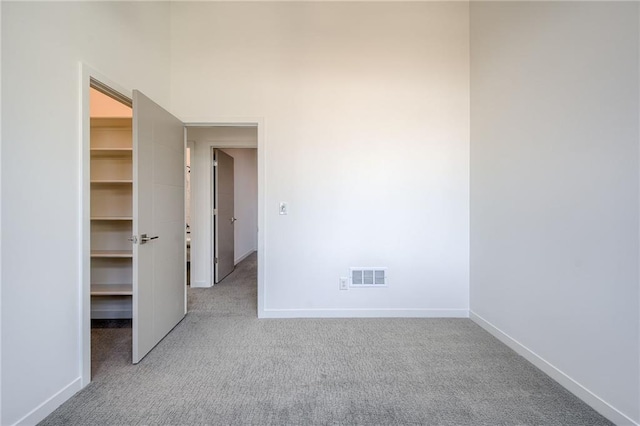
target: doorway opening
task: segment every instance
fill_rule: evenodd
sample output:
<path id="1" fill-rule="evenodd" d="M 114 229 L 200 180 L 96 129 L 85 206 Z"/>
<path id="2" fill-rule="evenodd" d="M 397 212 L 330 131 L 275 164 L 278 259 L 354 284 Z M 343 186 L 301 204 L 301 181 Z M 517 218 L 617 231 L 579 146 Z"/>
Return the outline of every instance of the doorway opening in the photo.
<path id="1" fill-rule="evenodd" d="M 259 214 L 258 177 L 259 160 L 258 155 L 258 139 L 259 127 L 257 123 L 235 123 L 187 126 L 187 145 L 190 149 L 191 157 L 191 185 L 192 193 L 188 197 L 191 201 L 190 212 L 191 245 L 190 249 L 191 287 L 210 287 L 219 283 L 232 272 L 237 264 L 258 250 L 259 244 L 258 221 Z"/>
<path id="2" fill-rule="evenodd" d="M 131 100 L 91 78 L 89 86 L 89 200 L 89 238 L 90 312 L 91 378 L 113 357 L 131 358 L 133 277 L 133 251 L 130 238 L 133 234 L 133 134 L 132 127 L 133 113 Z"/>

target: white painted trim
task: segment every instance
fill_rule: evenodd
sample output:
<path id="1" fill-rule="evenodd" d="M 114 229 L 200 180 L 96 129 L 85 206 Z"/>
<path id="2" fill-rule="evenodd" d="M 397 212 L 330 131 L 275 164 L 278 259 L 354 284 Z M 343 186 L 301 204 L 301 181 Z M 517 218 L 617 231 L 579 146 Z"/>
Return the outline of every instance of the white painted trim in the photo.
<path id="1" fill-rule="evenodd" d="M 267 168 L 267 160 L 266 121 L 263 120 L 258 120 L 258 146 L 257 151 L 258 173 L 258 227 L 257 268 L 257 314 L 258 318 L 264 317 L 265 308 L 266 290 L 267 285 L 266 280 L 266 265 L 267 261 L 266 254 L 266 228 L 266 212 L 265 208 L 266 204 L 267 184 L 266 174 Z"/>
<path id="2" fill-rule="evenodd" d="M 513 350 L 526 359 L 599 413 L 617 425 L 629 425 L 640 426 L 640 424 L 630 418 L 595 394 L 527 347 L 491 323 L 472 311 L 469 314 L 470 319 Z"/>
<path id="3" fill-rule="evenodd" d="M 21 425 L 27 426 L 35 425 L 44 419 L 62 404 L 69 399 L 83 387 L 82 382 L 82 378 L 78 377 L 55 394 L 42 403 L 15 423 L 14 426 Z"/>
<path id="4" fill-rule="evenodd" d="M 255 249 L 251 249 L 246 253 L 238 258 L 234 260 L 234 265 L 237 265 L 256 251 Z"/>
<path id="5" fill-rule="evenodd" d="M 640 356 L 637 361 L 638 363 L 638 372 L 637 383 L 640 383 Z M 640 69 L 640 41 L 638 44 L 638 69 Z M 638 271 L 640 277 L 640 252 L 637 259 Z M 638 339 L 640 342 L 640 318 L 638 318 Z M 638 22 L 640 22 L 640 5 L 638 8 Z M 638 89 L 639 90 L 638 95 L 638 99 L 640 103 L 640 83 Z M 638 294 L 638 306 L 640 306 L 640 291 Z M 640 226 L 638 229 L 638 238 L 640 242 Z M 639 114 L 638 119 L 638 123 L 640 123 L 640 107 L 638 113 Z M 640 150 L 639 149 L 638 158 L 640 165 Z M 638 407 L 638 415 L 640 419 L 640 407 Z M 640 183 L 639 186 L 639 197 L 638 199 L 640 203 Z M 638 177 L 640 180 L 640 173 Z"/>
<path id="6" fill-rule="evenodd" d="M 262 117 L 216 117 L 212 120 L 199 118 L 197 119 L 193 119 L 187 116 L 187 119 L 182 119 L 186 127 L 213 127 L 211 126 L 220 127 L 224 126 L 235 127 L 254 127 L 262 121 Z"/>
<path id="7" fill-rule="evenodd" d="M 238 144 L 225 142 L 207 141 L 203 141 L 203 143 L 208 144 L 211 148 L 220 149 L 256 149 L 256 145 L 249 143 L 244 143 Z"/>
<path id="8" fill-rule="evenodd" d="M 262 312 L 261 318 L 468 318 L 468 310 L 464 309 L 267 309 Z"/>
<path id="9" fill-rule="evenodd" d="M 225 142 L 224 141 L 220 142 L 208 140 L 205 140 L 200 143 L 203 144 L 208 144 L 210 147 L 224 149 L 256 149 L 258 145 L 249 142 L 245 143 L 241 143 Z M 189 139 L 186 141 L 189 143 L 195 144 L 197 141 Z M 244 126 L 236 126 L 239 127 L 246 127 Z M 216 125 L 216 127 L 222 127 L 217 125 Z"/>
<path id="10" fill-rule="evenodd" d="M 2 192 L 1 177 L 2 175 L 1 168 L 2 160 L 1 162 L 2 142 L 2 102 L 0 102 L 0 335 L 2 328 L 2 276 L 2 225 Z M 3 403 L 2 388 L 1 384 L 3 383 L 2 378 L 2 340 L 0 337 L 0 423 L 2 420 L 2 411 Z M 2 34 L 2 18 L 1 20 L 2 12 L 2 2 L 0 2 L 0 34 Z M 2 99 L 2 80 L 1 76 L 2 72 L 0 66 L 0 99 Z M 0 44 L 0 57 L 2 57 L 1 50 L 1 41 Z"/>
<path id="11" fill-rule="evenodd" d="M 91 380 L 91 330 L 90 265 L 90 120 L 89 116 L 90 104 L 90 77 L 95 79 L 126 96 L 132 97 L 132 90 L 123 87 L 88 65 L 81 62 L 80 66 L 79 133 L 79 156 L 80 166 L 79 183 L 80 187 L 78 204 L 80 220 L 79 227 L 79 251 L 80 255 L 79 264 L 79 276 L 81 285 L 79 291 L 80 318 L 79 347 L 80 357 L 81 387 L 88 385 Z"/>

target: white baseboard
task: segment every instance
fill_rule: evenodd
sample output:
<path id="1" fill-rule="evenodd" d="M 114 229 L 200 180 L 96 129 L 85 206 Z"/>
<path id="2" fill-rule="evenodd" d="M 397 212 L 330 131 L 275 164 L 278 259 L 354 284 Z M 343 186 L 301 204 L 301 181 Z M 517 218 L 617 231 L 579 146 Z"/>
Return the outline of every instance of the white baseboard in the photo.
<path id="1" fill-rule="evenodd" d="M 364 318 L 468 318 L 468 310 L 464 309 L 266 309 L 258 314 L 259 318 Z"/>
<path id="2" fill-rule="evenodd" d="M 37 407 L 15 423 L 14 426 L 28 426 L 35 425 L 44 419 L 56 409 L 70 398 L 81 389 L 81 378 L 79 377 L 73 381 Z"/>
<path id="3" fill-rule="evenodd" d="M 507 334 L 483 318 L 470 310 L 469 315 L 470 319 L 530 362 L 591 407 L 605 417 L 617 425 L 627 425 L 640 426 L 640 425 L 573 379 L 565 373 Z"/>
<path id="4" fill-rule="evenodd" d="M 251 249 L 253 250 L 249 250 L 248 252 L 234 260 L 234 265 L 236 265 L 248 257 L 256 251 L 255 249 Z"/>

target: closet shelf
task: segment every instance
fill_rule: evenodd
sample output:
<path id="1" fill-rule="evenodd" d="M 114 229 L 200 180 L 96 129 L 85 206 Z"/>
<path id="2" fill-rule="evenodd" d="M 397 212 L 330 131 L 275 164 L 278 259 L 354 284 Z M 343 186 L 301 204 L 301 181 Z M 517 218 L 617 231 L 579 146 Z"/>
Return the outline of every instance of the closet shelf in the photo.
<path id="1" fill-rule="evenodd" d="M 134 180 L 130 179 L 93 179 L 95 180 L 91 180 L 91 184 L 132 184 Z"/>
<path id="2" fill-rule="evenodd" d="M 132 284 L 91 284 L 91 296 L 131 296 L 133 293 L 132 288 Z"/>
<path id="3" fill-rule="evenodd" d="M 92 216 L 90 219 L 93 221 L 132 221 L 134 217 L 128 216 Z"/>
<path id="4" fill-rule="evenodd" d="M 91 148 L 90 150 L 92 157 L 124 157 L 131 156 L 133 152 L 133 148 Z"/>
<path id="5" fill-rule="evenodd" d="M 127 239 L 132 236 L 133 224 L 133 163 L 134 153 L 132 147 L 132 118 L 91 118 L 90 147 L 90 200 L 91 238 L 91 281 L 91 318 L 132 318 L 133 246 Z"/>
<path id="6" fill-rule="evenodd" d="M 90 252 L 92 258 L 133 258 L 133 250 L 94 250 Z"/>

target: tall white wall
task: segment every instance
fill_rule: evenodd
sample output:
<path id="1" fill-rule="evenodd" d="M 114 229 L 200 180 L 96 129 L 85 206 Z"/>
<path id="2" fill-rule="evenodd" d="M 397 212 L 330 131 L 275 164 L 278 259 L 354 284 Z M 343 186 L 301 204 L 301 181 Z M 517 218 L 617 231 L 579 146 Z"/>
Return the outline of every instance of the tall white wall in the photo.
<path id="1" fill-rule="evenodd" d="M 172 3 L 172 107 L 185 121 L 206 122 L 219 117 L 261 117 L 264 121 L 265 174 L 263 183 L 266 222 L 265 237 L 264 316 L 392 315 L 467 315 L 468 302 L 469 174 L 469 6 L 465 3 L 284 3 L 192 3 Z M 339 291 L 338 278 L 347 275 L 349 266 L 388 266 L 389 288 Z M 278 203 L 289 202 L 289 216 L 278 216 Z"/>
<path id="2" fill-rule="evenodd" d="M 27 423 L 35 423 L 80 388 L 81 360 L 80 331 L 80 288 L 81 159 L 80 62 L 84 62 L 124 87 L 140 89 L 163 105 L 169 102 L 169 5 L 165 3 L 75 2 L 2 2 L 2 224 L 2 331 L 2 413 L 1 424 L 8 425 L 23 420 Z"/>
<path id="3" fill-rule="evenodd" d="M 211 168 L 212 148 L 225 147 L 224 151 L 234 156 L 235 176 L 235 208 L 237 219 L 235 233 L 235 259 L 238 260 L 250 250 L 257 250 L 257 158 L 256 154 L 257 138 L 257 131 L 256 127 L 217 126 L 215 127 L 188 127 L 187 136 L 189 143 L 193 145 L 191 170 L 192 206 L 191 243 L 191 287 L 209 287 L 213 285 L 212 262 L 213 256 L 211 208 L 212 204 L 212 173 Z"/>
<path id="4" fill-rule="evenodd" d="M 639 318 L 639 214 L 638 3 L 578 2 L 480 2 L 471 4 L 471 316 L 613 420 L 621 424 L 640 423 Z"/>

